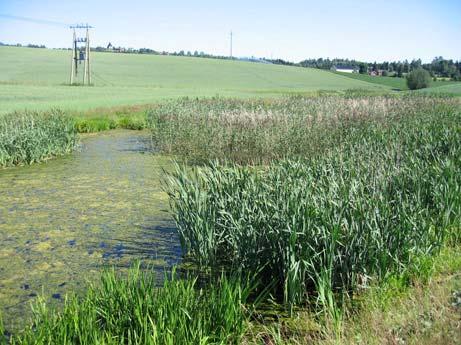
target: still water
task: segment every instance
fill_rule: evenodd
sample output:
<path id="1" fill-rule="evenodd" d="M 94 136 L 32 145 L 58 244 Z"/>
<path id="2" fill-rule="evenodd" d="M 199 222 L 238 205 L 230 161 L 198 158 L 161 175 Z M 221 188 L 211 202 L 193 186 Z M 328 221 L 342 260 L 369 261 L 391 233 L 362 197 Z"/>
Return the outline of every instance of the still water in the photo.
<path id="1" fill-rule="evenodd" d="M 167 195 L 162 191 L 163 169 L 168 169 L 170 163 L 166 158 L 152 155 L 147 133 L 132 131 L 114 131 L 83 138 L 80 149 L 72 155 L 37 165 L 0 170 L 0 311 L 8 328 L 16 329 L 30 316 L 30 302 L 42 295 L 53 303 L 61 303 L 66 293 L 80 291 L 88 280 L 95 279 L 103 266 L 114 265 L 123 270 L 137 259 L 141 259 L 161 273 L 180 259 L 180 246 L 168 209 Z"/>

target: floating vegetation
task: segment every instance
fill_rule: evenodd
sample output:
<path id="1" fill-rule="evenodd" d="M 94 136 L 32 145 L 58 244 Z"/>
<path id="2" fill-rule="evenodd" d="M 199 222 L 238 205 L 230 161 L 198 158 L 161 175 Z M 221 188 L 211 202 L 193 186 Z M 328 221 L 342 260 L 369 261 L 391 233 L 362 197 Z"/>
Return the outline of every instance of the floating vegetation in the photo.
<path id="1" fill-rule="evenodd" d="M 30 303 L 42 294 L 52 305 L 61 304 L 67 292 L 82 293 L 87 280 L 98 279 L 102 267 L 115 265 L 122 272 L 137 258 L 161 272 L 157 276 L 160 284 L 164 271 L 180 260 L 181 250 L 174 223 L 168 212 L 168 195 L 162 191 L 161 178 L 163 169 L 170 170 L 171 164 L 168 159 L 150 155 L 150 141 L 148 133 L 135 131 L 117 130 L 81 138 L 81 148 L 73 154 L 41 164 L 9 168 L 0 171 L 0 272 L 0 311 L 3 315 L 6 329 L 13 333 L 22 328 L 30 317 Z M 52 294 L 61 294 L 61 300 L 52 298 Z"/>

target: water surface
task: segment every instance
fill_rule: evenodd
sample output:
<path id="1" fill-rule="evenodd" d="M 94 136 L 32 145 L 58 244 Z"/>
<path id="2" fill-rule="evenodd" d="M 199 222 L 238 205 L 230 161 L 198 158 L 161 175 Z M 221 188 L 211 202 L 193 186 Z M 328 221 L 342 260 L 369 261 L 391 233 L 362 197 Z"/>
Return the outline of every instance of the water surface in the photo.
<path id="1" fill-rule="evenodd" d="M 88 279 L 94 279 L 104 265 L 115 265 L 122 270 L 138 258 L 153 265 L 156 270 L 162 271 L 176 262 L 180 255 L 179 242 L 168 213 L 168 202 L 166 194 L 162 192 L 162 169 L 168 168 L 169 162 L 164 158 L 150 154 L 149 140 L 146 133 L 133 131 L 115 131 L 84 138 L 78 153 L 37 165 L 0 170 L 0 310 L 9 328 L 17 328 L 30 314 L 30 302 L 42 293 L 48 300 L 60 303 L 68 291 L 79 291 Z"/>

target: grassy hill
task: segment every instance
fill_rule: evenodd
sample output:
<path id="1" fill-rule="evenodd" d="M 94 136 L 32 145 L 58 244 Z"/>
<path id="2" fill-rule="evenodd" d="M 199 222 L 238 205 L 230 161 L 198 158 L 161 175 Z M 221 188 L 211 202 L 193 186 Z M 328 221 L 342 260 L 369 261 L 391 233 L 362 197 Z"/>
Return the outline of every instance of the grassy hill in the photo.
<path id="1" fill-rule="evenodd" d="M 366 75 L 362 74 L 354 73 L 334 72 L 335 74 L 347 77 L 356 80 L 358 80 L 387 87 L 393 90 L 400 91 L 408 90 L 405 78 L 391 77 L 379 77 Z M 458 84 L 461 85 L 461 83 L 452 81 L 432 81 L 430 87 L 431 89 L 454 84 Z"/>
<path id="2" fill-rule="evenodd" d="M 295 92 L 310 92 L 318 90 L 372 89 L 382 89 L 383 85 L 377 85 L 320 70 L 236 61 L 166 56 L 117 54 L 109 53 L 92 53 L 92 66 L 94 87 L 73 87 L 66 85 L 68 81 L 71 56 L 69 51 L 12 47 L 0 47 L 0 114 L 14 110 L 31 109 L 40 110 L 55 107 L 76 111 L 128 105 L 152 103 L 162 99 L 185 96 L 213 96 L 217 95 L 243 97 L 271 96 Z"/>
<path id="3" fill-rule="evenodd" d="M 461 82 L 456 82 L 458 83 L 453 83 L 446 85 L 434 87 L 427 89 L 419 90 L 419 92 L 429 93 L 434 94 L 441 94 L 457 96 L 461 96 Z"/>

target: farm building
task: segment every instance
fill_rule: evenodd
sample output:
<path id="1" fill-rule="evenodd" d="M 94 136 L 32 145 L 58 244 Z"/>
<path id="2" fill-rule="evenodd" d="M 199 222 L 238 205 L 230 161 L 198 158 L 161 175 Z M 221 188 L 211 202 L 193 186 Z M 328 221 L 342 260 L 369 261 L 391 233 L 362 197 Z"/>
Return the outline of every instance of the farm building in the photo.
<path id="1" fill-rule="evenodd" d="M 332 69 L 334 71 L 348 73 L 357 73 L 358 71 L 358 69 L 352 66 L 333 66 Z"/>

